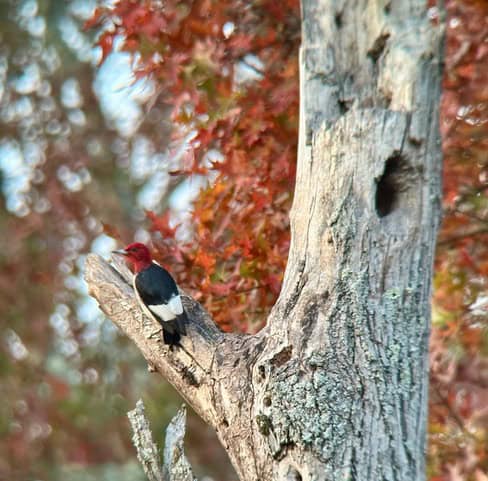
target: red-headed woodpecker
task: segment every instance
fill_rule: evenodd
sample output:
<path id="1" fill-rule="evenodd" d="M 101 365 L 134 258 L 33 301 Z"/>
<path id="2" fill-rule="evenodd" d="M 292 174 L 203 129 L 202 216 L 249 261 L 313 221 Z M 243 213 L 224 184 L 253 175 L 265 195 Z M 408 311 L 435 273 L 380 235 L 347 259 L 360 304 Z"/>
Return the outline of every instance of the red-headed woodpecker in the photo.
<path id="1" fill-rule="evenodd" d="M 168 271 L 154 261 L 148 248 L 143 243 L 133 243 L 128 245 L 122 250 L 113 251 L 113 253 L 123 255 L 134 270 L 133 283 L 134 291 L 144 313 L 161 324 L 163 329 L 163 339 L 165 344 L 174 345 L 178 344 L 182 335 L 186 335 L 185 323 L 187 318 L 181 300 L 176 283 Z"/>

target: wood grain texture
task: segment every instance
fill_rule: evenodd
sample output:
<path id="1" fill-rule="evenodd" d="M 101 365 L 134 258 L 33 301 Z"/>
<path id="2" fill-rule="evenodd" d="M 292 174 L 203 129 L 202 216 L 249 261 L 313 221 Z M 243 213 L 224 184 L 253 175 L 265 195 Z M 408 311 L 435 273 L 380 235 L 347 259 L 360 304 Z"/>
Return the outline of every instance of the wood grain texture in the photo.
<path id="1" fill-rule="evenodd" d="M 145 413 L 145 408 L 142 400 L 138 400 L 135 409 L 127 413 L 132 428 L 133 436 L 132 440 L 137 452 L 137 457 L 149 481 L 197 481 L 193 474 L 191 467 L 185 455 L 184 448 L 184 439 L 186 428 L 186 407 L 184 404 L 173 418 L 166 429 L 164 449 L 164 459 L 161 463 L 158 447 L 154 442 L 149 422 Z"/>
<path id="2" fill-rule="evenodd" d="M 174 416 L 166 430 L 164 452 L 164 468 L 168 481 L 198 481 L 194 476 L 189 462 L 185 455 L 184 448 L 184 440 L 186 428 L 186 407 L 183 405 L 176 415 Z"/>
<path id="3" fill-rule="evenodd" d="M 143 402 L 139 399 L 136 404 L 136 408 L 127 413 L 133 431 L 132 441 L 136 449 L 138 459 L 149 481 L 167 481 L 168 477 L 163 470 L 163 466 L 160 460 L 157 446 L 154 442 L 148 419 L 145 414 L 145 410 Z"/>

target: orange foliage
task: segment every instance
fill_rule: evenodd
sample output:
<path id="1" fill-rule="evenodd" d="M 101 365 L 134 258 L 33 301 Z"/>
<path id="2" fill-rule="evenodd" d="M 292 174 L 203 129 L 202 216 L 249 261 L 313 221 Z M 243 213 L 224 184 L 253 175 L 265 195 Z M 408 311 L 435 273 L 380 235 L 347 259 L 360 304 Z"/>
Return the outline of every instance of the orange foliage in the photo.
<path id="1" fill-rule="evenodd" d="M 444 219 L 440 234 L 436 261 L 433 332 L 431 339 L 431 378 L 429 463 L 431 472 L 438 475 L 431 479 L 479 481 L 488 471 L 488 357 L 488 146 L 488 50 L 487 46 L 488 4 L 484 1 L 451 1 L 447 2 L 448 11 L 444 84 L 441 112 L 441 130 L 443 138 L 444 160 Z"/>
<path id="2" fill-rule="evenodd" d="M 196 130 L 191 152 L 181 170 L 172 174 L 211 174 L 216 177 L 211 186 L 202 192 L 195 204 L 192 215 L 193 233 L 192 243 L 183 245 L 175 240 L 175 229 L 169 228 L 167 215 L 160 217 L 148 212 L 152 231 L 160 233 L 163 239 L 153 238 L 160 261 L 176 273 L 179 282 L 199 299 L 225 330 L 256 331 L 263 323 L 265 314 L 278 294 L 289 246 L 288 214 L 294 185 L 298 111 L 297 52 L 299 37 L 299 1 L 287 1 L 277 6 L 273 0 L 253 3 L 231 0 L 216 3 L 204 0 L 189 3 L 165 2 L 164 9 L 154 7 L 153 3 L 127 0 L 118 3 L 113 10 L 97 11 L 97 22 L 106 21 L 109 14 L 121 19 L 101 38 L 122 34 L 126 37 L 125 48 L 142 51 L 139 71 L 152 74 L 168 93 L 166 100 L 173 105 L 172 119 L 187 128 L 180 135 Z M 239 85 L 235 82 L 238 69 L 247 69 L 255 81 Z M 218 151 L 224 160 L 210 160 L 206 154 L 211 150 Z M 224 25 L 233 26 L 234 32 L 226 37 Z M 252 60 L 245 58 L 249 53 L 257 56 Z M 262 64 L 250 65 L 257 57 Z"/>

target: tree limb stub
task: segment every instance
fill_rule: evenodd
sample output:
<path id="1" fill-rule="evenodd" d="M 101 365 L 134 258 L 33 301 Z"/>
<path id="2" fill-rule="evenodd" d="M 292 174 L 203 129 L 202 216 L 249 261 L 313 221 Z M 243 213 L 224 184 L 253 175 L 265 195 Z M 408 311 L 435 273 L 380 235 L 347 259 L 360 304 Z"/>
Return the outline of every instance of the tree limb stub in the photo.
<path id="1" fill-rule="evenodd" d="M 187 334 L 181 339 L 182 348 L 171 348 L 163 344 L 160 325 L 144 315 L 136 300 L 131 283 L 131 274 L 124 264 L 115 258 L 112 265 L 98 255 L 90 254 L 86 259 L 85 276 L 90 294 L 97 300 L 102 310 L 136 345 L 150 366 L 171 383 L 201 417 L 214 428 L 224 447 L 229 448 L 234 438 L 250 431 L 251 419 L 240 416 L 241 412 L 250 410 L 253 391 L 249 389 L 252 363 L 256 356 L 263 348 L 259 336 L 250 336 L 235 334 L 226 334 L 220 331 L 207 312 L 194 300 L 183 293 L 182 300 L 189 319 Z M 249 443 L 246 448 L 236 446 L 228 452 L 240 476 L 239 466 L 250 457 L 253 444 Z"/>
<path id="2" fill-rule="evenodd" d="M 197 481 L 193 474 L 190 464 L 184 453 L 184 439 L 186 428 L 186 408 L 184 404 L 176 415 L 172 419 L 166 430 L 164 453 L 164 466 L 168 475 L 168 480 L 173 481 Z"/>
<path id="3" fill-rule="evenodd" d="M 130 422 L 132 427 L 133 435 L 132 440 L 137 452 L 138 459 L 149 481 L 165 481 L 165 477 L 161 465 L 159 458 L 158 449 L 154 442 L 142 400 L 138 400 L 135 409 L 127 413 Z"/>
<path id="4" fill-rule="evenodd" d="M 149 481 L 197 481 L 193 475 L 191 467 L 185 455 L 184 448 L 184 439 L 186 428 L 186 408 L 184 404 L 171 421 L 166 430 L 164 452 L 164 462 L 161 466 L 160 458 L 157 446 L 154 442 L 149 422 L 146 416 L 143 401 L 138 399 L 135 409 L 127 413 L 133 432 L 133 443 L 137 451 L 138 458 Z"/>

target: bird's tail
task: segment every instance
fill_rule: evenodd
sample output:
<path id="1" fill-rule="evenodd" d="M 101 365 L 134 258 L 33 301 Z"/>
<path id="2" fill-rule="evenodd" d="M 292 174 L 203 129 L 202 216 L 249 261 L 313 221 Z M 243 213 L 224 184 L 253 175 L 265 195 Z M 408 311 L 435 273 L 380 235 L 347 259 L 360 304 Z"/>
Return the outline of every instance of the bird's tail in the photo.
<path id="1" fill-rule="evenodd" d="M 186 335 L 186 327 L 187 317 L 185 312 L 184 312 L 178 316 L 174 319 L 170 321 L 166 321 L 162 323 L 163 331 L 163 340 L 165 344 L 170 345 L 178 345 L 181 339 L 181 335 Z"/>
<path id="2" fill-rule="evenodd" d="M 163 340 L 166 345 L 170 345 L 171 346 L 175 345 L 179 345 L 181 338 L 180 334 L 175 330 L 172 330 L 169 325 L 170 324 L 174 322 L 172 321 L 167 321 L 169 322 L 165 322 L 165 326 L 163 326 Z"/>

